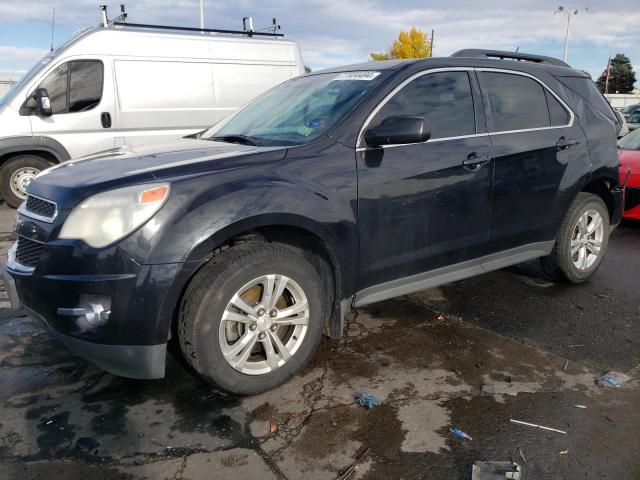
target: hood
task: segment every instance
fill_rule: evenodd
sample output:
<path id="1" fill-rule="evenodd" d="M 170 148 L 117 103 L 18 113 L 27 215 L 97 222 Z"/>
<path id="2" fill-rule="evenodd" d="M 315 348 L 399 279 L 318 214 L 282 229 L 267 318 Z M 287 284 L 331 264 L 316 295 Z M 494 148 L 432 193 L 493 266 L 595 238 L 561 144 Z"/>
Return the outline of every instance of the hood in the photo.
<path id="1" fill-rule="evenodd" d="M 187 176 L 209 174 L 232 169 L 245 168 L 251 164 L 266 159 L 282 158 L 286 152 L 286 147 L 259 147 L 196 139 L 184 138 L 171 142 L 128 146 L 101 152 L 88 156 L 62 163 L 44 171 L 34 178 L 28 188 L 28 192 L 46 198 L 58 201 L 60 206 L 62 198 L 66 199 L 63 204 L 76 203 L 79 198 L 84 198 L 97 192 L 129 185 L 163 180 L 174 181 Z"/>

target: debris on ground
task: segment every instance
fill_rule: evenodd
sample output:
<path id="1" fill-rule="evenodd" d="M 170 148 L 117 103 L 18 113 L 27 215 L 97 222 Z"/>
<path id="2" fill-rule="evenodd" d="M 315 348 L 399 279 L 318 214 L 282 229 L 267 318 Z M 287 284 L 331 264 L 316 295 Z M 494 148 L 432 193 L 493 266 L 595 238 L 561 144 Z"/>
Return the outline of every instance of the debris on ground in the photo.
<path id="1" fill-rule="evenodd" d="M 557 429 L 540 425 L 522 421 L 511 419 L 510 418 L 510 422 L 513 423 L 524 425 L 545 430 L 552 431 L 566 435 L 566 431 L 564 431 Z"/>
<path id="2" fill-rule="evenodd" d="M 506 461 L 477 461 L 473 463 L 472 472 L 472 480 L 502 480 L 506 479 L 513 480 L 521 480 L 521 469 L 520 465 L 514 462 Z"/>
<path id="3" fill-rule="evenodd" d="M 486 383 L 481 386 L 482 392 L 492 394 L 513 394 L 513 385 L 511 379 L 511 377 L 507 377 L 504 381 L 498 382 Z"/>
<path id="4" fill-rule="evenodd" d="M 518 448 L 518 452 L 523 461 L 523 463 L 526 463 L 526 459 L 521 448 L 519 446 Z"/>
<path id="5" fill-rule="evenodd" d="M 371 448 L 366 448 L 361 455 L 357 457 L 353 464 L 343 473 L 336 480 L 346 480 L 350 478 L 358 469 L 360 464 L 364 462 L 368 456 Z"/>
<path id="6" fill-rule="evenodd" d="M 448 430 L 457 437 L 464 440 L 472 440 L 472 437 L 470 436 L 466 433 L 454 427 L 452 427 Z"/>
<path id="7" fill-rule="evenodd" d="M 631 377 L 622 373 L 610 371 L 600 376 L 596 380 L 596 384 L 603 388 L 619 388 L 623 384 L 629 381 Z"/>
<path id="8" fill-rule="evenodd" d="M 561 456 L 564 456 L 568 455 L 569 451 L 567 450 L 563 450 L 559 452 L 560 457 Z"/>
<path id="9" fill-rule="evenodd" d="M 354 401 L 358 404 L 368 409 L 379 406 L 381 402 L 377 398 L 367 392 L 362 392 L 354 397 Z"/>
<path id="10" fill-rule="evenodd" d="M 574 407 L 582 409 L 587 409 L 587 406 L 578 404 L 575 404 Z"/>
<path id="11" fill-rule="evenodd" d="M 269 433 L 271 434 L 275 434 L 278 432 L 279 428 L 279 424 L 277 423 L 271 422 L 269 428 Z"/>

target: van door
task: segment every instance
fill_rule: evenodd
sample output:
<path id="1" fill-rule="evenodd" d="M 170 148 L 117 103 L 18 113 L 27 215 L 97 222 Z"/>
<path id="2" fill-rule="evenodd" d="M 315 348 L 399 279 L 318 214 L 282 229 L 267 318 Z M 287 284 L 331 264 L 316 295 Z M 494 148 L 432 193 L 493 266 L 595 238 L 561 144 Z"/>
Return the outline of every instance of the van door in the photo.
<path id="1" fill-rule="evenodd" d="M 114 101 L 111 69 L 100 60 L 94 59 L 79 59 L 67 61 L 57 66 L 45 76 L 38 86 L 46 88 L 49 95 L 53 115 L 45 116 L 30 115 L 33 135 L 50 137 L 62 144 L 72 159 L 114 147 Z"/>

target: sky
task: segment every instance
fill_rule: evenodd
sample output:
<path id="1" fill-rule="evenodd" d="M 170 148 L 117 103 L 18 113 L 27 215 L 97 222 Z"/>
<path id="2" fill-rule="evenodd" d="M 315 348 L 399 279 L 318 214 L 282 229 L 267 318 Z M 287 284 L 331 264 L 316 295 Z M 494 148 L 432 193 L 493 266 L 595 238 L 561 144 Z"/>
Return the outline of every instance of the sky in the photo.
<path id="1" fill-rule="evenodd" d="M 567 19 L 566 15 L 553 14 L 562 0 L 485 0 L 481 2 L 468 0 L 226 0 L 205 0 L 205 26 L 209 28 L 240 29 L 242 16 L 252 16 L 256 28 L 270 24 L 272 17 L 276 18 L 286 36 L 297 41 L 301 47 L 305 63 L 314 70 L 339 65 L 368 61 L 370 52 L 385 51 L 401 30 L 415 27 L 429 33 L 435 29 L 434 56 L 447 56 L 462 48 L 490 48 L 541 54 L 562 58 Z M 99 21 L 99 4 L 107 3 L 111 18 L 119 13 L 119 4 L 100 0 L 0 0 L 0 75 L 18 76 L 47 53 L 51 42 L 51 17 L 55 6 L 54 45 L 58 45 L 80 28 L 97 25 Z M 571 18 L 571 31 L 567 61 L 574 67 L 587 71 L 595 78 L 605 69 L 608 57 L 622 52 L 630 58 L 640 83 L 640 0 L 580 0 L 563 3 L 567 9 L 592 7 Z M 130 22 L 199 27 L 199 0 L 123 0 L 126 5 Z"/>

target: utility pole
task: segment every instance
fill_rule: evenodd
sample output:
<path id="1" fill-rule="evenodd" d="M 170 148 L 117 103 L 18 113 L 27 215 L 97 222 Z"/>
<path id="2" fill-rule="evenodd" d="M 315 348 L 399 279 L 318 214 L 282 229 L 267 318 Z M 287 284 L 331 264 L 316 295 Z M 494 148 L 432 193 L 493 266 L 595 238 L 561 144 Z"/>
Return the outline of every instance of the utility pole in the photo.
<path id="1" fill-rule="evenodd" d="M 570 25 L 572 16 L 576 15 L 581 11 L 588 11 L 589 7 L 580 8 L 573 10 L 568 10 L 563 6 L 559 6 L 557 10 L 554 11 L 554 14 L 562 14 L 567 15 L 567 24 L 566 29 L 564 50 L 563 59 L 566 62 L 567 59 L 568 45 L 570 33 Z"/>
<path id="2" fill-rule="evenodd" d="M 434 30 L 433 28 L 431 32 L 430 49 L 430 57 L 433 57 L 433 53 L 434 37 Z"/>
<path id="3" fill-rule="evenodd" d="M 200 29 L 204 29 L 204 0 L 200 0 Z"/>
<path id="4" fill-rule="evenodd" d="M 55 6 L 53 9 L 52 19 L 51 30 L 51 38 L 50 51 L 53 51 L 54 47 L 54 38 L 55 18 Z"/>

